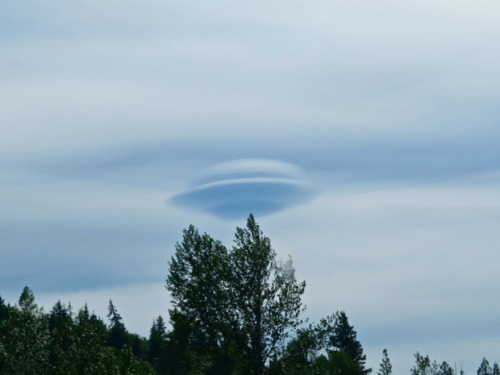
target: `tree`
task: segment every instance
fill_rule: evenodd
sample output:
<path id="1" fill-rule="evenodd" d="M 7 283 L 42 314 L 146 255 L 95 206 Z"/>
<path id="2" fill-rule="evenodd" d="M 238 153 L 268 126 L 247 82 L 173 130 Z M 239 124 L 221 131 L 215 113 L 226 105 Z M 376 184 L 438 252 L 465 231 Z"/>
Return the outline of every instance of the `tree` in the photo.
<path id="1" fill-rule="evenodd" d="M 7 365 L 10 361 L 9 360 L 9 353 L 7 352 L 8 348 L 7 349 L 8 343 L 5 341 L 10 338 L 11 327 L 9 327 L 9 317 L 12 313 L 13 309 L 10 305 L 6 305 L 2 297 L 0 295 L 0 374 L 6 373 L 7 369 Z"/>
<path id="2" fill-rule="evenodd" d="M 411 370 L 411 375 L 437 375 L 439 368 L 438 362 L 430 360 L 429 356 L 423 356 L 418 351 L 415 355 L 415 364 Z"/>
<path id="3" fill-rule="evenodd" d="M 324 349 L 329 353 L 336 352 L 345 353 L 357 367 L 361 374 L 367 374 L 371 372 L 371 368 L 365 369 L 366 355 L 364 355 L 362 345 L 357 339 L 357 334 L 352 325 L 351 326 L 344 311 L 338 311 L 337 312 L 320 320 L 319 324 L 316 325 L 315 329 L 320 347 Z M 329 360 L 332 361 L 337 359 L 345 363 L 344 356 L 329 356 Z"/>
<path id="4" fill-rule="evenodd" d="M 253 375 L 262 375 L 266 362 L 289 335 L 289 330 L 298 327 L 301 323 L 300 315 L 303 310 L 301 301 L 301 297 L 305 289 L 305 282 L 297 283 L 291 261 L 284 264 L 278 264 L 275 259 L 277 255 L 270 245 L 270 239 L 264 236 L 254 218 L 250 213 L 246 228 L 236 228 L 235 244 L 231 255 L 232 285 L 232 300 L 234 304 L 234 313 L 236 317 L 237 330 L 241 334 Z"/>
<path id="5" fill-rule="evenodd" d="M 0 333 L 7 328 L 5 337 L 0 338 L 4 342 L 0 346 L 0 361 L 3 368 L 2 371 L 8 374 L 46 374 L 49 369 L 49 350 L 50 340 L 47 317 L 43 314 L 43 310 L 36 305 L 34 295 L 31 289 L 26 286 L 23 290 L 19 299 L 17 308 L 9 309 L 1 324 Z"/>
<path id="6" fill-rule="evenodd" d="M 363 354 L 363 349 L 361 344 L 357 339 L 357 333 L 354 329 L 354 326 L 349 325 L 348 319 L 344 311 L 336 312 L 336 316 L 333 335 L 330 336 L 330 342 L 333 347 L 340 351 L 347 353 L 355 363 L 357 363 L 363 370 L 366 362 L 366 355 Z M 367 368 L 366 372 L 368 373 L 372 370 Z"/>
<path id="7" fill-rule="evenodd" d="M 71 312 L 60 300 L 53 306 L 49 316 L 49 327 L 51 339 L 50 346 L 50 363 L 53 370 L 53 374 L 68 374 L 68 372 L 71 367 L 71 360 L 76 350 L 74 336 L 74 324 Z"/>
<path id="8" fill-rule="evenodd" d="M 110 299 L 108 307 L 108 312 L 107 316 L 110 321 L 108 341 L 108 344 L 113 347 L 120 349 L 124 347 L 127 343 L 128 339 L 128 334 L 127 332 L 121 316 L 116 309 L 114 305 Z"/>
<path id="9" fill-rule="evenodd" d="M 166 352 L 167 333 L 165 323 L 161 315 L 153 321 L 153 324 L 150 330 L 150 334 L 148 342 L 148 360 L 154 367 L 158 373 L 163 373 L 164 367 L 168 367 L 165 360 Z"/>
<path id="10" fill-rule="evenodd" d="M 383 356 L 382 361 L 380 365 L 380 369 L 378 373 L 376 374 L 381 375 L 391 375 L 392 373 L 392 365 L 388 356 L 388 354 L 387 349 L 383 349 Z"/>
<path id="11" fill-rule="evenodd" d="M 170 320 L 174 329 L 169 341 L 177 343 L 169 346 L 169 351 L 173 359 L 172 364 L 175 368 L 171 372 L 186 373 L 193 373 L 201 369 L 205 371 L 217 367 L 217 359 L 228 356 L 233 336 L 231 315 L 229 253 L 220 241 L 216 241 L 205 232 L 202 236 L 193 225 L 183 231 L 183 242 L 176 244 L 176 251 L 170 262 L 166 286 L 171 295 L 171 302 L 174 308 L 169 311 Z"/>
<path id="12" fill-rule="evenodd" d="M 253 375 L 261 375 L 267 362 L 284 343 L 290 332 L 301 323 L 299 316 L 303 310 L 301 300 L 306 284 L 296 282 L 292 262 L 278 263 L 269 239 L 263 235 L 253 216 L 249 215 L 246 228 L 236 228 L 235 245 L 230 252 L 218 241 L 206 234 L 201 235 L 193 225 L 183 231 L 183 243 L 176 245 L 176 251 L 171 261 L 166 286 L 171 293 L 173 309 L 169 313 L 174 330 L 170 340 L 178 340 L 175 350 L 183 348 L 181 356 L 184 370 L 189 373 L 185 366 L 197 364 L 207 371 L 220 374 L 232 372 L 235 367 L 242 366 L 244 357 Z M 176 335 L 181 330 L 186 334 Z M 197 360 L 192 359 L 194 353 Z"/>
<path id="13" fill-rule="evenodd" d="M 440 364 L 439 369 L 437 373 L 439 375 L 454 375 L 454 371 L 452 367 L 445 361 L 443 361 L 441 365 Z"/>
<path id="14" fill-rule="evenodd" d="M 493 371 L 489 364 L 488 360 L 484 357 L 477 371 L 477 375 L 492 375 Z"/>
<path id="15" fill-rule="evenodd" d="M 166 338 L 166 327 L 163 319 L 161 315 L 153 321 L 153 324 L 150 330 L 149 343 L 148 358 L 151 363 L 155 363 L 161 355 L 163 351 Z"/>
<path id="16" fill-rule="evenodd" d="M 301 375 L 308 373 L 319 355 L 319 353 L 322 348 L 320 348 L 317 335 L 312 325 L 308 325 L 310 327 L 298 329 L 295 336 L 287 345 L 282 358 L 283 370 L 285 374 L 296 375 L 294 374 Z"/>
<path id="17" fill-rule="evenodd" d="M 500 375 L 500 370 L 499 366 L 497 362 L 495 362 L 492 369 L 492 375 Z"/>

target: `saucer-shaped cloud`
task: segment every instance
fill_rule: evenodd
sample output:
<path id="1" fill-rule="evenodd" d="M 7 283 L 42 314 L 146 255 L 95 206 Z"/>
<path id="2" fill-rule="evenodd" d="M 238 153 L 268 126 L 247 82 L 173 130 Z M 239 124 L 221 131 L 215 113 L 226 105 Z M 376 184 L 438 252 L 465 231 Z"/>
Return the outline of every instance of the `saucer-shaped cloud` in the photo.
<path id="1" fill-rule="evenodd" d="M 218 164 L 202 172 L 196 180 L 192 188 L 170 198 L 171 203 L 195 208 L 222 218 L 234 218 L 245 217 L 251 212 L 260 216 L 270 214 L 291 206 L 303 203 L 310 199 L 314 193 L 310 185 L 302 180 L 300 171 L 296 166 L 282 162 L 264 159 L 241 159 Z"/>

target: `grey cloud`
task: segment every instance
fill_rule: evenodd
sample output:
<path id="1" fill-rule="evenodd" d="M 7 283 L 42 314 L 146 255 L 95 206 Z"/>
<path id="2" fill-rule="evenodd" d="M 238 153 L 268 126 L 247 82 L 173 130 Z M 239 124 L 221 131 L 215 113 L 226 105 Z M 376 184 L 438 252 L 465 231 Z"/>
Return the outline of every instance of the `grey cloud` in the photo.
<path id="1" fill-rule="evenodd" d="M 264 158 L 281 160 L 303 167 L 314 179 L 314 183 L 321 185 L 342 184 L 354 182 L 388 182 L 435 183 L 450 182 L 460 179 L 476 180 L 481 174 L 496 173 L 500 165 L 500 157 L 497 151 L 497 140 L 500 135 L 490 124 L 493 112 L 482 121 L 485 128 L 476 132 L 459 132 L 445 136 L 439 133 L 422 135 L 358 133 L 345 134 L 323 131 L 301 132 L 282 134 L 267 133 L 264 137 L 256 135 L 235 136 L 230 143 L 224 138 L 213 137 L 208 143 L 200 133 L 200 138 L 179 138 L 172 141 L 162 140 L 141 143 L 137 142 L 106 149 L 94 149 L 90 154 L 83 152 L 79 155 L 63 155 L 50 158 L 27 159 L 11 163 L 19 168 L 32 169 L 54 175 L 101 179 L 168 190 L 177 190 L 182 188 L 183 181 L 189 180 L 196 172 L 216 163 L 237 158 Z M 277 177 L 260 170 L 260 174 L 246 177 Z M 195 185 L 208 182 L 199 180 Z M 198 192 L 194 189 L 193 200 Z"/>
<path id="2" fill-rule="evenodd" d="M 154 281 L 161 283 L 165 275 L 165 269 L 172 246 L 167 246 L 174 240 L 166 233 L 160 233 L 135 227 L 92 226 L 82 223 L 78 225 L 67 225 L 57 222 L 51 225 L 37 224 L 18 226 L 3 226 L 0 232 L 0 246 L 2 250 L 2 260 L 0 268 L 0 284 L 6 289 L 19 290 L 25 285 L 35 285 L 39 291 L 72 291 L 82 289 L 107 287 L 127 283 L 136 283 Z"/>
<path id="3" fill-rule="evenodd" d="M 257 159 L 244 159 L 222 163 L 206 171 L 199 178 L 199 183 L 189 190 L 176 195 L 169 200 L 173 203 L 190 207 L 224 218 L 245 218 L 250 212 L 255 215 L 262 216 L 277 212 L 291 206 L 307 202 L 313 196 L 313 189 L 305 182 L 300 180 L 298 170 L 292 165 L 271 160 Z"/>

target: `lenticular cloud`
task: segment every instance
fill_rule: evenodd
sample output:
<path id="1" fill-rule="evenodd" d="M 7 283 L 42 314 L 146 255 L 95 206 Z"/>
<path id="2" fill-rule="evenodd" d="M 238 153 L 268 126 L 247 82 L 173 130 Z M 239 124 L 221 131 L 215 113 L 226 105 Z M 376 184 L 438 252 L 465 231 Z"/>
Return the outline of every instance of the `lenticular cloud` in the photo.
<path id="1" fill-rule="evenodd" d="M 218 164 L 202 172 L 195 181 L 190 189 L 174 196 L 169 200 L 175 204 L 190 207 L 227 219 L 245 217 L 251 212 L 257 215 L 261 216 L 277 212 L 291 206 L 303 203 L 312 197 L 313 191 L 310 185 L 302 180 L 300 169 L 291 164 L 273 160 L 263 159 L 240 159 Z"/>

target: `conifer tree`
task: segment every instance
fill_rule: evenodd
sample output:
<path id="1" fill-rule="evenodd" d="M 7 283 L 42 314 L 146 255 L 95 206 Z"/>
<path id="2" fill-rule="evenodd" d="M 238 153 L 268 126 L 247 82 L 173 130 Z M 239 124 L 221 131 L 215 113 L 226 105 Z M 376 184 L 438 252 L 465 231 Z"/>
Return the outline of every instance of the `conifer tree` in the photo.
<path id="1" fill-rule="evenodd" d="M 7 329 L 6 337 L 3 337 L 4 341 L 2 351 L 4 352 L 3 371 L 7 374 L 11 373 L 16 374 L 46 374 L 49 370 L 49 352 L 50 338 L 48 326 L 48 319 L 43 313 L 43 309 L 39 308 L 35 302 L 35 297 L 31 289 L 26 286 L 22 292 L 18 302 L 17 308 L 10 309 L 3 324 Z"/>
<path id="2" fill-rule="evenodd" d="M 500 370 L 499 366 L 497 362 L 495 362 L 492 369 L 492 375 L 500 375 Z"/>
<path id="3" fill-rule="evenodd" d="M 383 352 L 383 354 L 382 361 L 380 365 L 380 369 L 377 374 L 380 375 L 391 375 L 392 373 L 392 365 L 388 356 L 387 348 L 386 350 L 384 347 Z"/>
<path id="4" fill-rule="evenodd" d="M 107 316 L 110 321 L 108 343 L 111 346 L 119 349 L 123 348 L 126 343 L 127 345 L 127 332 L 121 316 L 116 309 L 112 301 L 110 299 L 108 307 L 108 312 Z"/>
<path id="5" fill-rule="evenodd" d="M 161 315 L 153 321 L 153 324 L 150 330 L 149 343 L 148 358 L 151 363 L 156 365 L 161 357 L 165 350 L 166 331 L 166 327 L 163 319 Z"/>
<path id="6" fill-rule="evenodd" d="M 488 360 L 484 357 L 477 371 L 477 375 L 492 375 L 493 371 L 489 364 Z"/>
<path id="7" fill-rule="evenodd" d="M 50 362 L 54 375 L 63 375 L 68 374 L 71 367 L 70 361 L 76 350 L 74 336 L 74 323 L 72 319 L 70 310 L 59 300 L 53 307 L 49 316 L 49 327 L 51 339 L 50 348 Z"/>
<path id="8" fill-rule="evenodd" d="M 438 375 L 454 375 L 454 371 L 449 364 L 445 361 L 444 360 L 440 366 L 439 365 Z"/>

